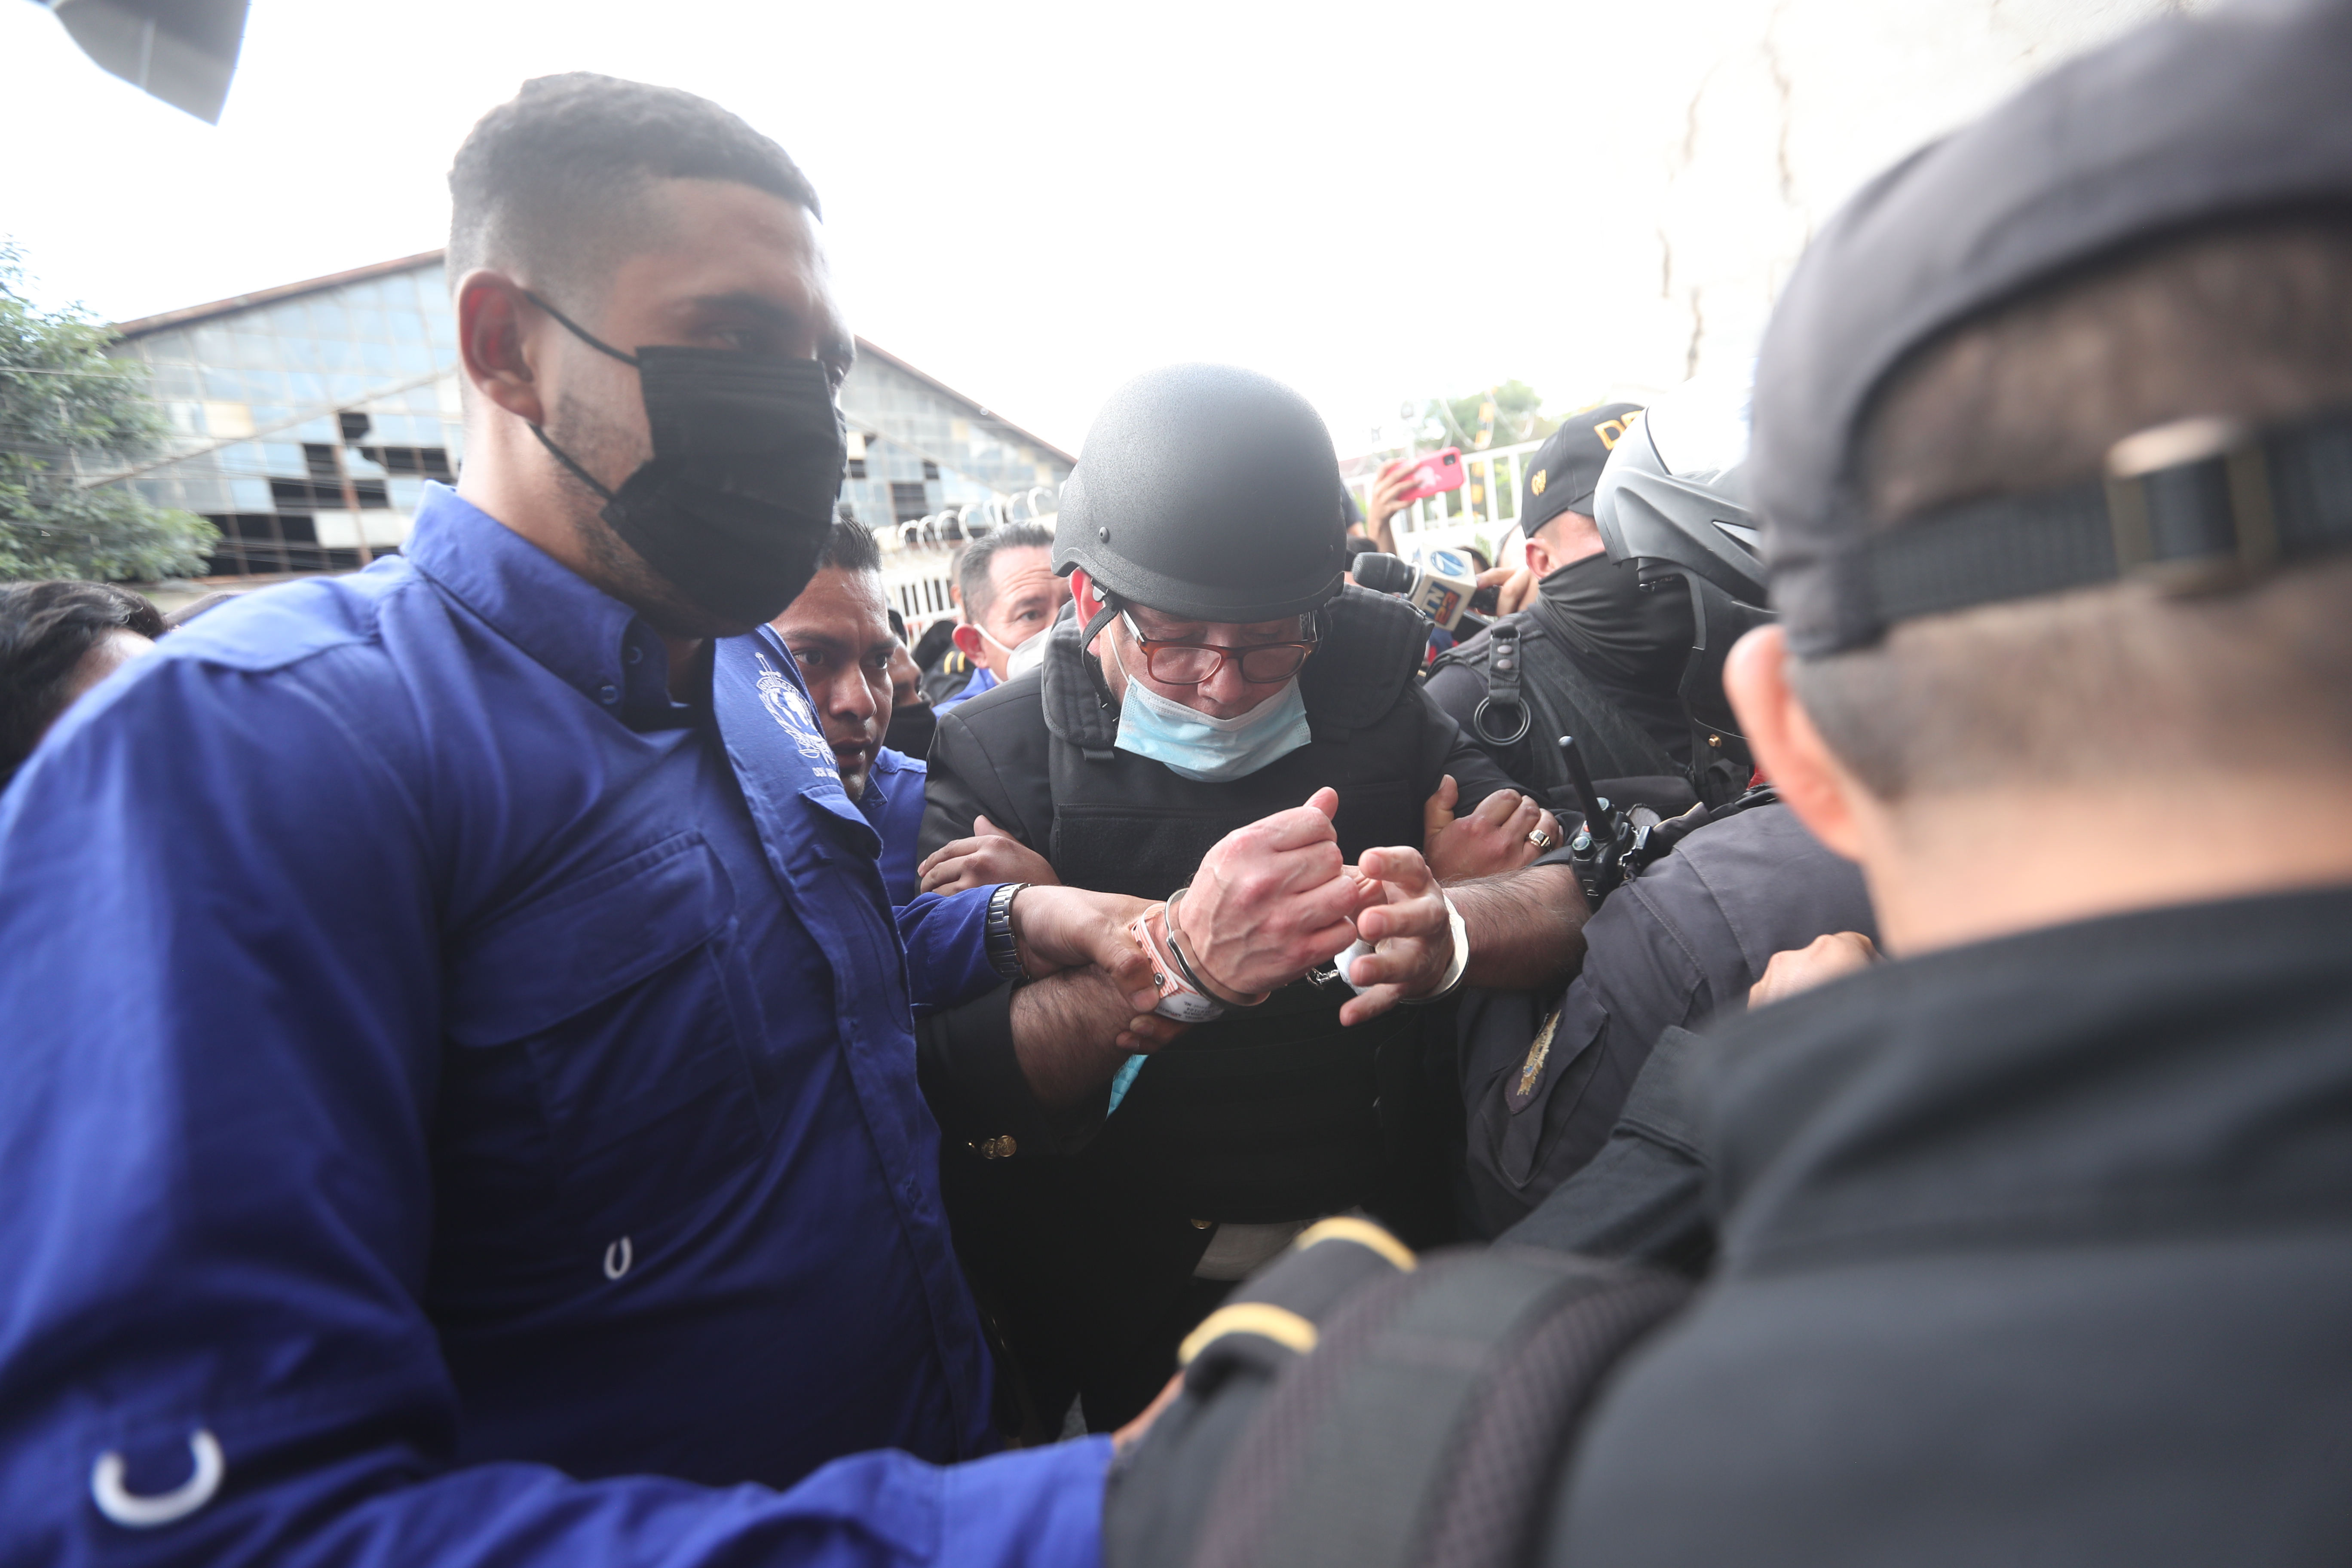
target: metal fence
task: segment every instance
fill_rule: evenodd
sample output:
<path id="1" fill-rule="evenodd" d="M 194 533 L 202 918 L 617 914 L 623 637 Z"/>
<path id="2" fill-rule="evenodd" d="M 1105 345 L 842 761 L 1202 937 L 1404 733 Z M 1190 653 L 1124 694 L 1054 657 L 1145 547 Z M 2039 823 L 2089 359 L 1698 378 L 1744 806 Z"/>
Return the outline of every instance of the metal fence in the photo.
<path id="1" fill-rule="evenodd" d="M 1461 488 L 1412 503 L 1392 521 L 1399 550 L 1406 555 L 1423 549 L 1475 544 L 1492 557 L 1517 523 L 1525 461 L 1542 443 L 1536 441 L 1463 454 L 1466 480 Z M 1384 456 L 1379 456 L 1363 461 L 1363 472 L 1349 475 L 1347 482 L 1369 518 L 1372 493 Z"/>

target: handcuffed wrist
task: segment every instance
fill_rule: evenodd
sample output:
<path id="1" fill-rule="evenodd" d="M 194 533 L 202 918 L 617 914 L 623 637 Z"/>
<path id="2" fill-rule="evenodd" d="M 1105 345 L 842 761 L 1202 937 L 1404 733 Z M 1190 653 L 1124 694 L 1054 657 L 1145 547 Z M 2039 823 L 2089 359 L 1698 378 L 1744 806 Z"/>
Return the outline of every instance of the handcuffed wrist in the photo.
<path id="1" fill-rule="evenodd" d="M 1451 997 L 1462 988 L 1466 972 L 1469 952 L 1466 924 L 1454 902 L 1441 889 L 1439 893 L 1445 908 L 1451 933 L 1453 957 L 1446 972 L 1436 988 L 1423 995 L 1400 999 L 1402 1005 L 1427 1005 L 1442 1002 Z"/>
<path id="2" fill-rule="evenodd" d="M 1198 991 L 1228 1007 L 1244 1008 L 1259 1005 L 1271 993 L 1242 994 L 1212 981 L 1192 960 L 1178 928 L 1178 909 L 1190 888 L 1180 888 L 1171 894 L 1163 906 L 1163 922 L 1171 952 L 1181 974 Z"/>

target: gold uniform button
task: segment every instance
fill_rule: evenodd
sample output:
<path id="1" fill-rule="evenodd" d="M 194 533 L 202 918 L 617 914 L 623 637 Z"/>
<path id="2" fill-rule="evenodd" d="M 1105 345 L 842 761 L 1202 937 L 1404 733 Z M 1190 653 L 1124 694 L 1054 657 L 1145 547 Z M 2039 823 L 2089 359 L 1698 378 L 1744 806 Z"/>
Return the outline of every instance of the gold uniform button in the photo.
<path id="1" fill-rule="evenodd" d="M 977 1145 L 978 1152 L 985 1158 L 992 1160 L 1012 1158 L 1017 1152 L 1017 1142 L 1011 1134 L 992 1136 Z"/>

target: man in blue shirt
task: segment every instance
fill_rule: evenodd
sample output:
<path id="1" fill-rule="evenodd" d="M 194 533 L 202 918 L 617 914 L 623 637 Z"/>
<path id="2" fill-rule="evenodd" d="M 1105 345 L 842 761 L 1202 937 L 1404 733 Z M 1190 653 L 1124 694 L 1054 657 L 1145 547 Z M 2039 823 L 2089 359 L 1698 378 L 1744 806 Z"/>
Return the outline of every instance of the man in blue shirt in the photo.
<path id="1" fill-rule="evenodd" d="M 815 576 L 770 628 L 793 656 L 835 760 L 844 789 L 881 838 L 880 866 L 893 905 L 910 903 L 919 892 L 917 845 L 924 805 L 925 763 L 883 744 L 895 708 L 891 661 L 900 647 L 891 629 L 881 580 L 879 549 L 871 533 L 853 518 L 836 520 L 819 561 Z"/>
<path id="2" fill-rule="evenodd" d="M 466 1563 L 1089 1563 L 1109 1445 L 1075 1443 L 941 1468 L 992 1445 L 986 1356 L 937 1199 L 938 1128 L 918 1096 L 908 994 L 972 995 L 1008 963 L 1047 970 L 1113 951 L 1055 889 L 919 900 L 894 916 L 875 868 L 876 834 L 850 802 L 791 658 L 760 626 L 800 592 L 824 539 L 843 463 L 835 386 L 853 350 L 827 287 L 814 193 L 774 143 L 691 95 L 582 75 L 537 80 L 477 126 L 453 168 L 452 272 L 469 397 L 469 454 L 459 491 L 431 487 L 404 555 L 353 576 L 261 593 L 219 610 L 105 682 L 55 730 L 0 800 L 0 1252 L 15 1264 L 0 1320 L 0 1556 L 14 1561 Z M 1106 1076 L 1133 1042 L 1125 978 L 1073 966 L 1021 990 L 1008 1025 L 1019 1071 Z M 1263 946 L 1305 953 L 1366 900 L 1298 811 L 1258 837 Z"/>

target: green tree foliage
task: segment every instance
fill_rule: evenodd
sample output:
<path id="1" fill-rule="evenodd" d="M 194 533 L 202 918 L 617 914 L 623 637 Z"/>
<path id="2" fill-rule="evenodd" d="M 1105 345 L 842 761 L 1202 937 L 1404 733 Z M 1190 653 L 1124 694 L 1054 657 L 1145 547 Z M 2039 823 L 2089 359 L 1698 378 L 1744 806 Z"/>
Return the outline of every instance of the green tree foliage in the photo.
<path id="1" fill-rule="evenodd" d="M 1458 446 L 1466 452 L 1543 439 L 1556 429 L 1558 421 L 1541 416 L 1542 396 L 1522 381 L 1513 380 L 1462 396 L 1431 400 L 1427 406 L 1424 443 L 1433 447 Z"/>
<path id="2" fill-rule="evenodd" d="M 0 244 L 0 579 L 155 579 L 200 572 L 217 531 L 191 512 L 152 507 L 122 484 L 78 489 L 80 479 L 115 470 L 162 451 L 169 426 L 147 391 L 144 366 L 107 356 L 110 331 L 76 308 L 44 313 L 24 297 L 18 252 Z"/>

